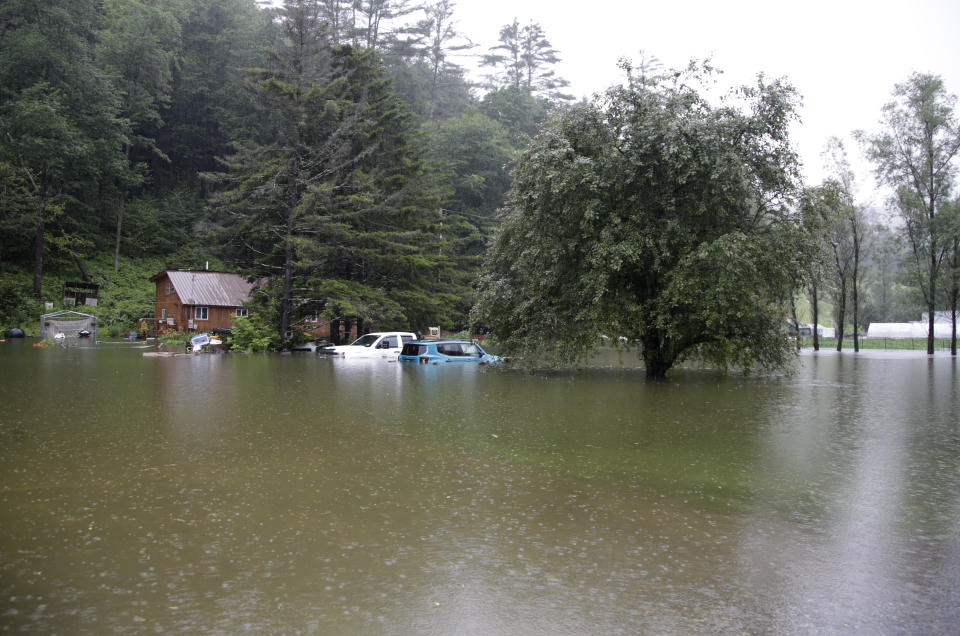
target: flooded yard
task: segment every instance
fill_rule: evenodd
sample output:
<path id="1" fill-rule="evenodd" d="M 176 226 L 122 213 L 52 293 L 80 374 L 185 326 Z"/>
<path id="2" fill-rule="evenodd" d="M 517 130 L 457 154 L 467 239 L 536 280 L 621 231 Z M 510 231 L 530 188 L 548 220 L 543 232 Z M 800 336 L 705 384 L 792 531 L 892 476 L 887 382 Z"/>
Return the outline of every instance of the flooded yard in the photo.
<path id="1" fill-rule="evenodd" d="M 351 634 L 956 633 L 960 619 L 960 368 L 949 356 L 902 352 L 803 354 L 795 376 L 727 376 L 703 370 L 679 370 L 664 384 L 647 384 L 642 371 L 613 365 L 588 371 L 542 373 L 330 359 L 315 354 L 146 358 L 130 345 L 34 349 L 27 342 L 0 343 L 0 630 L 39 633 L 123 633 L 168 632 Z"/>

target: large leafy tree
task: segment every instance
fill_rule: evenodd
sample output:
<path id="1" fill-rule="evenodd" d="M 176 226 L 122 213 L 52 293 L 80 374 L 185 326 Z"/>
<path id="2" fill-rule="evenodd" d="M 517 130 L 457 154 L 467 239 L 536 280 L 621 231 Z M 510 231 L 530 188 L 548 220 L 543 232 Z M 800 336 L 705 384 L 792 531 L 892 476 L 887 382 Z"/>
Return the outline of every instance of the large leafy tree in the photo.
<path id="1" fill-rule="evenodd" d="M 955 113 L 956 97 L 948 93 L 941 78 L 934 75 L 915 73 L 906 81 L 895 86 L 893 100 L 884 107 L 882 119 L 883 130 L 875 135 L 859 134 L 875 167 L 877 180 L 893 189 L 893 207 L 900 214 L 913 257 L 912 267 L 917 287 L 921 292 L 928 310 L 928 331 L 927 354 L 934 354 L 934 327 L 938 281 L 944 261 L 953 245 L 949 212 L 956 171 L 956 158 L 960 149 L 960 126 Z"/>
<path id="2" fill-rule="evenodd" d="M 675 363 L 692 352 L 720 364 L 775 366 L 786 364 L 791 345 L 783 327 L 787 303 L 804 259 L 804 239 L 791 203 L 797 186 L 797 161 L 787 135 L 795 110 L 795 90 L 780 81 L 743 88 L 731 104 L 715 108 L 693 88 L 694 68 L 687 73 L 641 80 L 611 90 L 591 104 L 574 107 L 553 120 L 524 151 L 515 169 L 512 196 L 484 268 L 473 320 L 492 329 L 511 353 L 527 360 L 574 361 L 598 345 L 603 335 L 639 342 L 648 378 L 661 380 Z"/>

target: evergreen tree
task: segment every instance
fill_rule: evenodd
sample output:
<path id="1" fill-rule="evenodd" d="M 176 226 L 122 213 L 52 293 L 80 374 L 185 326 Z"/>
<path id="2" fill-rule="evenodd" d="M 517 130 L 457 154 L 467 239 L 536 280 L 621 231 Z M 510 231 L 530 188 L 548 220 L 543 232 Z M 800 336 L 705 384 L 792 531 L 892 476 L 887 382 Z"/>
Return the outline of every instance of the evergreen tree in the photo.
<path id="1" fill-rule="evenodd" d="M 429 228 L 422 193 L 429 190 L 408 111 L 392 89 L 375 50 L 329 45 L 317 4 L 300 1 L 286 3 L 280 13 L 283 37 L 274 57 L 274 68 L 254 72 L 249 82 L 260 104 L 272 111 L 280 122 L 278 141 L 269 145 L 248 144 L 226 162 L 231 171 L 218 177 L 224 189 L 216 202 L 214 215 L 225 250 L 252 276 L 272 279 L 268 291 L 277 306 L 277 324 L 282 340 L 289 340 L 297 313 L 324 305 L 332 317 L 345 314 L 392 324 L 425 319 L 440 310 L 426 288 L 437 279 L 438 258 L 427 256 L 426 247 L 437 247 Z"/>
<path id="2" fill-rule="evenodd" d="M 490 48 L 491 52 L 482 58 L 481 65 L 493 67 L 494 73 L 489 77 L 490 87 L 503 88 L 522 89 L 530 93 L 549 97 L 555 100 L 566 101 L 573 98 L 559 91 L 569 85 L 568 81 L 556 75 L 552 67 L 560 61 L 558 52 L 552 47 L 540 25 L 532 22 L 522 28 L 515 18 L 512 23 L 503 26 L 500 31 L 498 44 Z"/>
<path id="3" fill-rule="evenodd" d="M 429 75 L 427 80 L 429 87 L 429 105 L 427 116 L 430 120 L 437 118 L 442 97 L 442 90 L 447 83 L 462 81 L 463 68 L 449 60 L 452 53 L 473 49 L 473 44 L 464 38 L 454 27 L 453 13 L 454 3 L 449 0 L 438 0 L 424 8 L 426 16 L 419 26 L 420 31 L 425 37 L 426 42 L 425 53 L 425 60 Z"/>

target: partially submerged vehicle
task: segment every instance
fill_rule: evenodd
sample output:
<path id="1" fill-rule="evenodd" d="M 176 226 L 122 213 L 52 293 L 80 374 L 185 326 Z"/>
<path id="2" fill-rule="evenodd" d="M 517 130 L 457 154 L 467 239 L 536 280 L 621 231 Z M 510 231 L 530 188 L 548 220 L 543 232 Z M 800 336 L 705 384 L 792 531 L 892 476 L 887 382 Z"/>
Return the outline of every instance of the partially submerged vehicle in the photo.
<path id="1" fill-rule="evenodd" d="M 421 364 L 458 363 L 488 364 L 500 361 L 500 357 L 487 353 L 479 344 L 466 340 L 419 340 L 405 344 L 398 359 L 402 362 L 413 362 Z"/>
<path id="2" fill-rule="evenodd" d="M 295 344 L 291 347 L 291 351 L 300 351 L 315 352 L 330 348 L 334 345 L 329 340 L 325 339 L 314 340 Z"/>
<path id="3" fill-rule="evenodd" d="M 362 336 L 349 345 L 342 345 L 318 349 L 317 353 L 330 354 L 346 358 L 378 358 L 395 359 L 404 345 L 415 340 L 417 336 L 411 332 L 374 332 Z"/>
<path id="4" fill-rule="evenodd" d="M 211 337 L 209 333 L 202 333 L 191 337 L 189 346 L 192 352 L 197 353 L 203 351 L 204 347 L 210 345 L 221 345 L 223 341 L 215 336 Z"/>

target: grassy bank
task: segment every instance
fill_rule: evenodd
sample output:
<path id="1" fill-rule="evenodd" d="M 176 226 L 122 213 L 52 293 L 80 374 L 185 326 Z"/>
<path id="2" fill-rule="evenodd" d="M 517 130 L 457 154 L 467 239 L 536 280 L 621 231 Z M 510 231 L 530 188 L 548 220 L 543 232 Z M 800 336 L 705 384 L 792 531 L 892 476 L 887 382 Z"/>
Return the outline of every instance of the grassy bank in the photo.
<path id="1" fill-rule="evenodd" d="M 860 337 L 860 350 L 907 350 L 926 351 L 927 345 L 927 339 L 864 338 Z M 837 346 L 837 338 L 820 338 L 820 350 L 835 350 Z M 940 339 L 934 341 L 936 351 L 950 351 L 950 340 Z M 853 350 L 854 344 L 852 337 L 845 337 L 843 341 L 843 350 Z M 813 339 L 808 337 L 802 339 L 802 348 L 807 349 L 813 348 Z"/>

